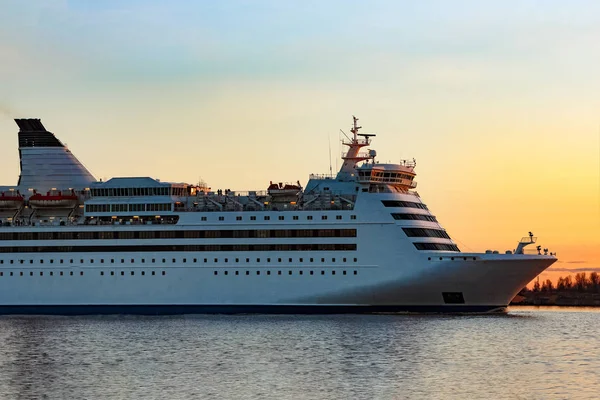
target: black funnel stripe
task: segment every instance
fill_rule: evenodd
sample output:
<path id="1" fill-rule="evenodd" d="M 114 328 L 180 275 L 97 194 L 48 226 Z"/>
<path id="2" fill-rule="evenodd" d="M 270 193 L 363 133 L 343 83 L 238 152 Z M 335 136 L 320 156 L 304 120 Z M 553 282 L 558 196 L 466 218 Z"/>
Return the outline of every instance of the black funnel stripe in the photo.
<path id="1" fill-rule="evenodd" d="M 15 119 L 15 121 L 18 125 L 20 129 L 18 136 L 19 138 L 19 148 L 30 147 L 65 147 L 54 135 L 54 134 L 46 130 L 39 119 Z"/>

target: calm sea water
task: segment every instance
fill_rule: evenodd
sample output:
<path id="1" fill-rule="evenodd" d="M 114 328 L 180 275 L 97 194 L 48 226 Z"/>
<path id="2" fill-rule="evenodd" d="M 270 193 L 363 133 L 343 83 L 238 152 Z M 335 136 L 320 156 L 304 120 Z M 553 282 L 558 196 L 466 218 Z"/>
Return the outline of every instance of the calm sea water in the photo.
<path id="1" fill-rule="evenodd" d="M 600 309 L 530 308 L 513 308 L 506 316 L 407 316 L 385 315 L 349 316 L 195 316 L 173 317 L 0 317 L 0 399 L 309 399 L 509 399 L 600 398 Z"/>

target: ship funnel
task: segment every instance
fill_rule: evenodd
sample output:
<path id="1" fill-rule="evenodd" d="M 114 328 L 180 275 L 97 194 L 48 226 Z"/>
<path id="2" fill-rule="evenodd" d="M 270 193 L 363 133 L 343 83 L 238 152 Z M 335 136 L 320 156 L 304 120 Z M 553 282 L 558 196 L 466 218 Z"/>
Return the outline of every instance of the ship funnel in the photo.
<path id="1" fill-rule="evenodd" d="M 75 188 L 84 188 L 97 181 L 85 167 L 51 132 L 47 131 L 39 119 L 14 119 L 20 129 L 18 134 L 20 166 L 20 173 L 18 185 L 21 192 L 25 192 L 29 189 L 35 189 L 39 191 L 46 191 L 52 188 L 64 189 Z"/>

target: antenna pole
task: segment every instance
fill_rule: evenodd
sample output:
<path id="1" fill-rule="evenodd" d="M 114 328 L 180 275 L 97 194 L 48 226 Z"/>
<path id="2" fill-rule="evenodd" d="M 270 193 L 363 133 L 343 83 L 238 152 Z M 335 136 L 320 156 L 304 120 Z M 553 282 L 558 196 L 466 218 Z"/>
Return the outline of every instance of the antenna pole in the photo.
<path id="1" fill-rule="evenodd" d="M 329 152 L 330 175 L 332 175 L 332 160 L 331 149 L 330 134 L 328 134 L 328 138 Z"/>

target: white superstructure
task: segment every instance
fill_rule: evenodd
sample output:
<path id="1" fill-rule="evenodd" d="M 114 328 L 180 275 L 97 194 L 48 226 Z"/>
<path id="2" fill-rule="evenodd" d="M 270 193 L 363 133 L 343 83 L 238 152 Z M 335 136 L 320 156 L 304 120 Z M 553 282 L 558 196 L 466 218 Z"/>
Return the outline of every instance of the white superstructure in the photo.
<path id="1" fill-rule="evenodd" d="M 462 253 L 415 191 L 415 160 L 392 164 L 379 164 L 374 150 L 367 151 L 372 135 L 361 135 L 355 118 L 338 176 L 312 175 L 304 189 L 299 184 L 271 183 L 266 191 L 235 192 L 227 190 L 212 191 L 205 185 L 161 182 L 148 177 L 118 178 L 98 182 L 78 160 L 37 119 L 18 120 L 21 173 L 17 187 L 0 187 L 0 313 L 55 314 L 135 313 L 143 314 L 204 313 L 475 312 L 502 311 L 521 288 L 557 260 L 552 253 L 523 254 L 523 247 L 536 241 L 532 234 L 522 241 L 515 252 Z"/>

